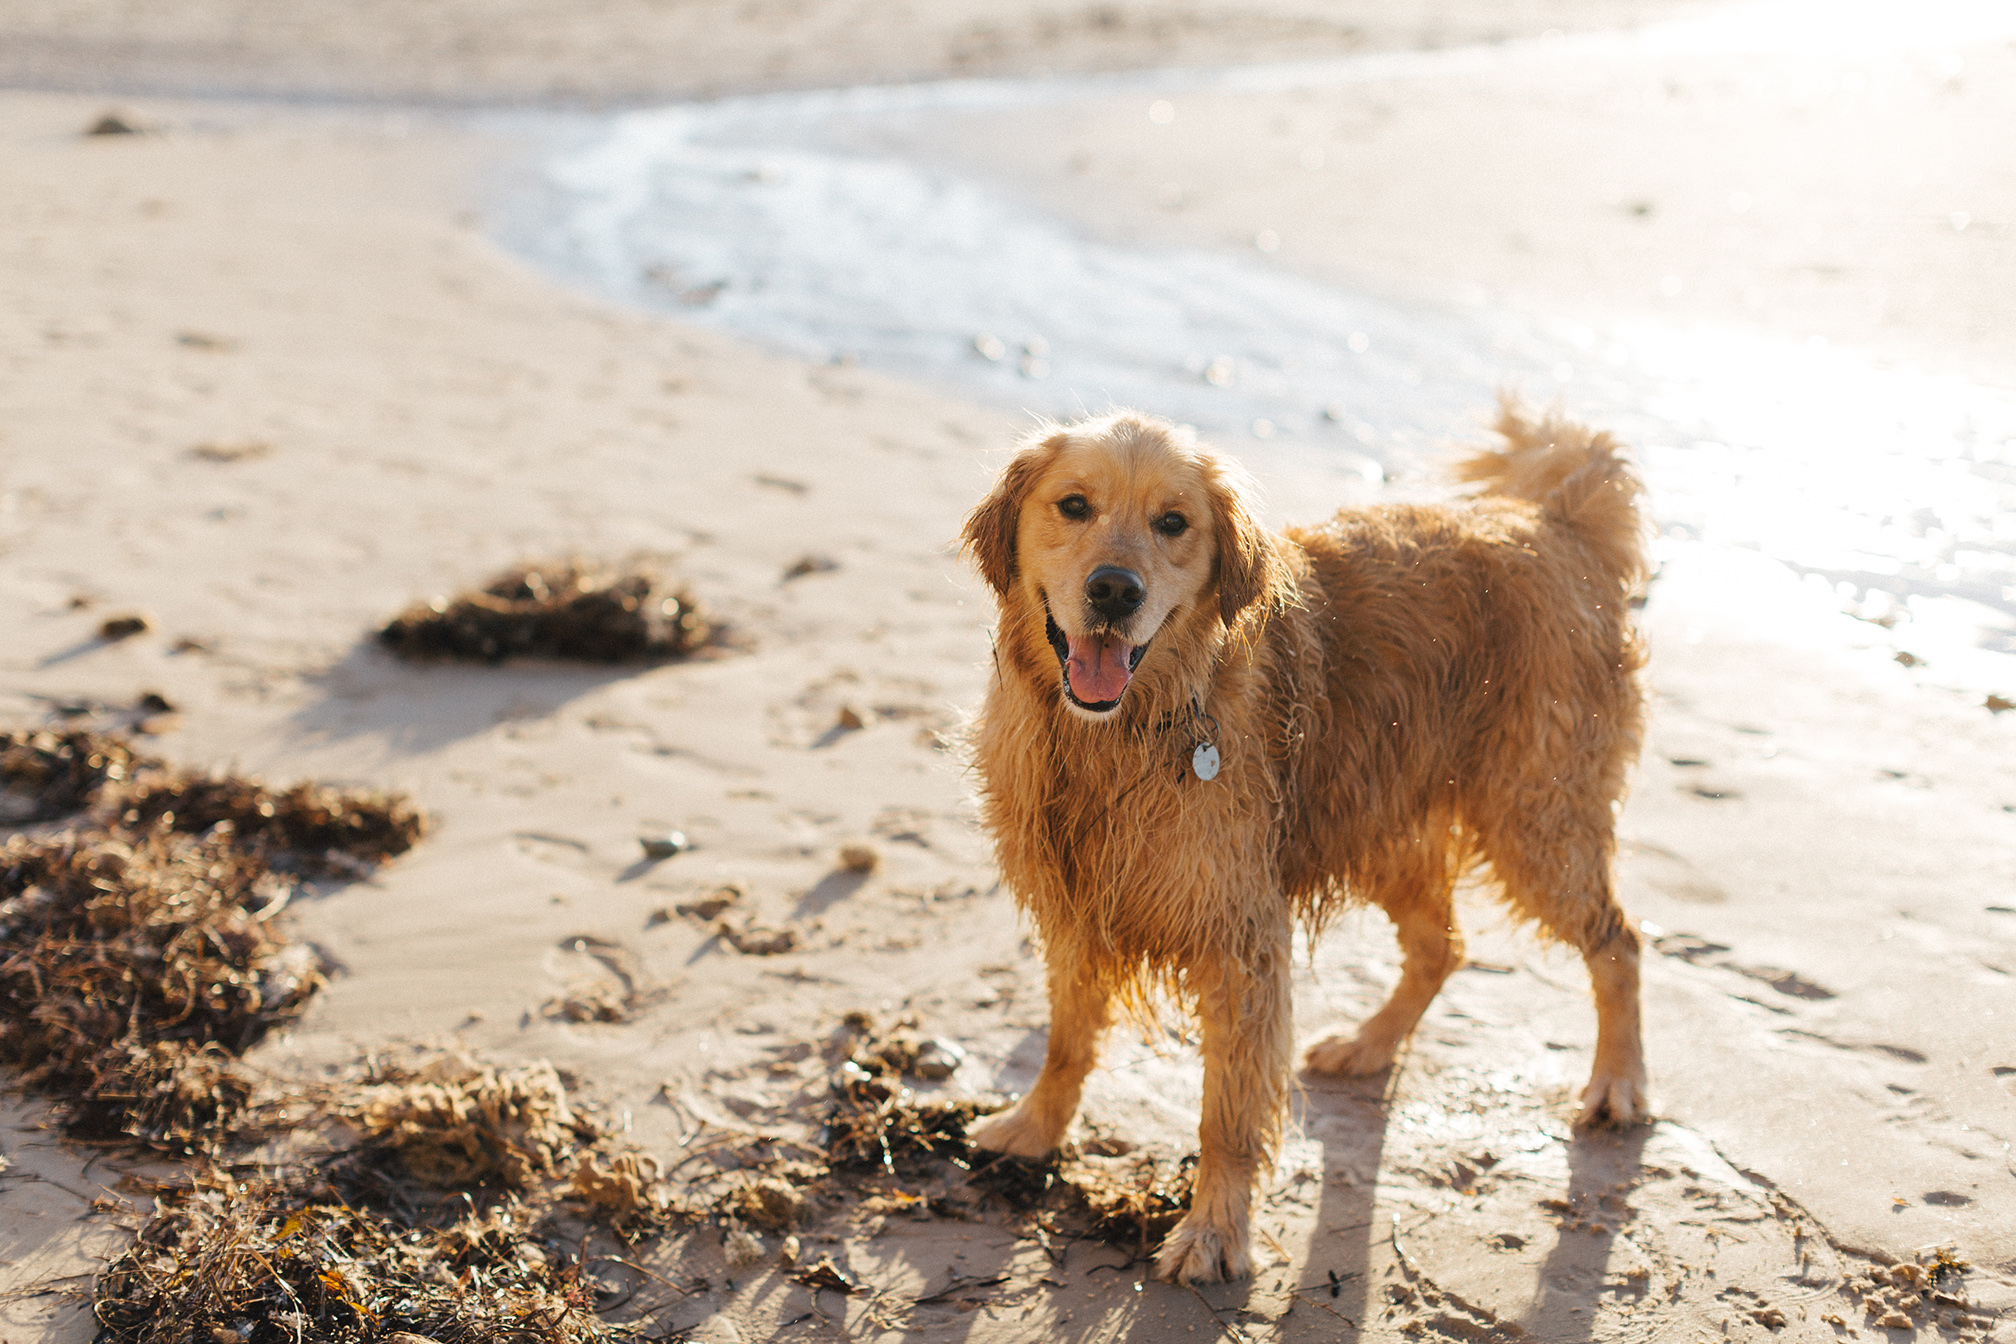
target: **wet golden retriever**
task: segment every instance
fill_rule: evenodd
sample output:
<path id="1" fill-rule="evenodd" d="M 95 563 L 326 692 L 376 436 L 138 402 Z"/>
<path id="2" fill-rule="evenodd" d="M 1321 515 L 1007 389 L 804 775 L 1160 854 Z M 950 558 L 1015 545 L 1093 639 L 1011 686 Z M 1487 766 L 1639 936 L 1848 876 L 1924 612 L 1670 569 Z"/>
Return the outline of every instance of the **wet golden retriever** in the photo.
<path id="1" fill-rule="evenodd" d="M 1454 506 L 1391 505 L 1343 512 L 1322 525 L 1270 535 L 1251 518 L 1238 469 L 1175 426 L 1127 411 L 1041 431 L 1025 443 L 964 527 L 964 542 L 999 601 L 995 675 L 974 733 L 983 811 L 1004 876 L 1042 935 L 1053 1015 L 1045 1063 L 1029 1094 L 972 1131 L 979 1147 L 1036 1157 L 1062 1142 L 1102 1034 L 1119 1010 L 1167 989 L 1200 1015 L 1205 1079 L 1193 1207 L 1160 1248 L 1156 1273 L 1192 1283 L 1246 1275 L 1250 1198 L 1275 1156 L 1287 1109 L 1292 1064 L 1291 933 L 1298 921 L 1313 934 L 1349 902 L 1373 901 L 1394 920 L 1405 963 L 1392 998 L 1353 1034 L 1322 1038 L 1306 1052 L 1310 1070 L 1357 1075 L 1385 1070 L 1462 954 L 1451 889 L 1466 869 L 1487 867 L 1512 909 L 1583 953 L 1592 977 L 1599 1036 L 1580 1121 L 1631 1124 L 1646 1114 L 1638 1003 L 1638 937 L 1612 895 L 1613 819 L 1641 736 L 1640 646 L 1628 623 L 1627 598 L 1644 573 L 1635 481 L 1606 435 L 1506 406 L 1497 425 L 1505 446 L 1470 457 L 1459 472 L 1483 491 Z"/>

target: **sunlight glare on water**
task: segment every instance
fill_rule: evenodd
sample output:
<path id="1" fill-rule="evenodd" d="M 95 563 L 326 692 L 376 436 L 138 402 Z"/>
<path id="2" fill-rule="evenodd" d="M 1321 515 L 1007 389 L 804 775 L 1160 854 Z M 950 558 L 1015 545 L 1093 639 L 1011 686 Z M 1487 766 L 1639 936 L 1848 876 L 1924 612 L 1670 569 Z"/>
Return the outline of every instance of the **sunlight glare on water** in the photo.
<path id="1" fill-rule="evenodd" d="M 1268 264 L 1264 254 L 1128 247 L 1097 241 L 969 180 L 904 158 L 835 149 L 825 131 L 836 116 L 902 125 L 912 137 L 931 115 L 1108 96 L 1123 88 L 1277 89 L 1393 76 L 1395 70 L 1448 74 L 1579 48 L 1620 56 L 1668 51 L 1796 50 L 1817 17 L 1811 0 L 1768 2 L 1634 33 L 1218 72 L 1097 77 L 1078 81 L 979 81 L 754 97 L 620 114 L 547 164 L 545 190 L 506 231 L 519 248 L 607 293 L 813 360 L 841 359 L 1042 415 L 1071 416 L 1129 404 L 1196 425 L 1261 471 L 1292 456 L 1359 480 L 1418 474 L 1451 443 L 1474 439 L 1480 415 L 1507 385 L 1612 427 L 1641 451 L 1657 521 L 1668 541 L 1758 553 L 1798 574 L 1819 600 L 1892 626 L 1955 687 L 2016 688 L 2016 394 L 1958 379 L 1874 366 L 1846 352 L 1736 331 L 1632 326 L 1597 332 L 1503 311 L 1453 311 L 1330 288 Z M 1933 2 L 1912 8 L 1910 36 L 1927 44 L 2016 34 L 2016 3 Z M 1823 46 L 1853 55 L 1899 40 L 1897 6 L 1829 5 Z"/>
<path id="2" fill-rule="evenodd" d="M 1853 613 L 1908 632 L 1913 653 L 1936 666 L 1940 682 L 1979 690 L 2009 686 L 2016 641 L 2016 395 L 1951 377 L 1871 367 L 1850 354 L 1752 335 L 1636 329 L 1619 334 L 1634 350 L 1635 376 L 1618 380 L 1614 412 L 1643 451 L 1656 516 L 1666 536 L 1756 552 L 1783 564 Z"/>

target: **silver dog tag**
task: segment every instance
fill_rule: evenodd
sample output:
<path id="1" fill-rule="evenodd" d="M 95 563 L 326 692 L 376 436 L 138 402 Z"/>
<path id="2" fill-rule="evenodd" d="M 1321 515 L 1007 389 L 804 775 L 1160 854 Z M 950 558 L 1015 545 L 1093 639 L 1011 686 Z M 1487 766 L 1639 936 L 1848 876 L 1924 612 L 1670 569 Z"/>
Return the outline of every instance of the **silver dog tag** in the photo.
<path id="1" fill-rule="evenodd" d="M 1199 779 L 1207 782 L 1216 778 L 1220 768 L 1220 754 L 1214 743 L 1201 743 L 1193 749 L 1192 761 L 1193 771 Z"/>

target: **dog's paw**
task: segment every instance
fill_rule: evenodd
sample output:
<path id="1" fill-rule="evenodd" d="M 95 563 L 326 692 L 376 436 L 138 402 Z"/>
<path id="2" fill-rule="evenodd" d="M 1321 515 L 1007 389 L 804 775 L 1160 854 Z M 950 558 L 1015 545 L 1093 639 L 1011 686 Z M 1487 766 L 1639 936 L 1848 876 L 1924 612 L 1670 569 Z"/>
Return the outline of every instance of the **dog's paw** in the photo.
<path id="1" fill-rule="evenodd" d="M 967 1140 L 976 1148 L 1024 1158 L 1040 1158 L 1058 1147 L 1062 1134 L 1027 1111 L 1026 1102 L 978 1120 L 967 1129 Z"/>
<path id="2" fill-rule="evenodd" d="M 1623 1128 L 1643 1123 L 1651 1119 L 1643 1074 L 1620 1073 L 1607 1076 L 1594 1076 L 1582 1094 L 1580 1110 L 1575 1121 L 1576 1128 L 1584 1130 L 1605 1127 Z"/>
<path id="3" fill-rule="evenodd" d="M 1194 1210 L 1184 1217 L 1167 1237 L 1156 1256 L 1154 1274 L 1158 1279 L 1189 1284 L 1209 1283 L 1246 1277 L 1250 1272 L 1246 1228 L 1242 1225 L 1220 1225 Z"/>
<path id="4" fill-rule="evenodd" d="M 1327 1038 L 1310 1047 L 1305 1056 L 1305 1065 L 1312 1072 L 1331 1075 L 1362 1076 L 1380 1073 L 1390 1067 L 1397 1052 L 1397 1042 L 1365 1038 L 1362 1033 L 1353 1037 L 1335 1036 Z"/>

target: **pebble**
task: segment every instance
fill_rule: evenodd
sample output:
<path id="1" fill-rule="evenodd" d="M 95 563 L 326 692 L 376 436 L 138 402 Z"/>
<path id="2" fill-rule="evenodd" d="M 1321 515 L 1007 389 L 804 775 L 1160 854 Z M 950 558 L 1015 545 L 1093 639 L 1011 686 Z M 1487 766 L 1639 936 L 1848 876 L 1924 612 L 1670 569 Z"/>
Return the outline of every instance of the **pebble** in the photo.
<path id="1" fill-rule="evenodd" d="M 675 830 L 659 835 L 640 836 L 640 843 L 646 857 L 653 860 L 669 858 L 691 847 L 685 833 Z"/>
<path id="2" fill-rule="evenodd" d="M 964 1060 L 966 1052 L 954 1042 L 935 1037 L 924 1044 L 910 1072 L 921 1079 L 938 1080 L 950 1077 Z"/>
<path id="3" fill-rule="evenodd" d="M 108 111 L 101 114 L 82 134 L 90 136 L 136 135 L 141 133 L 140 127 L 116 111 Z"/>
<path id="4" fill-rule="evenodd" d="M 109 642 L 121 640 L 148 631 L 152 623 L 143 615 L 134 613 L 110 618 L 103 622 L 99 628 L 99 637 Z"/>

